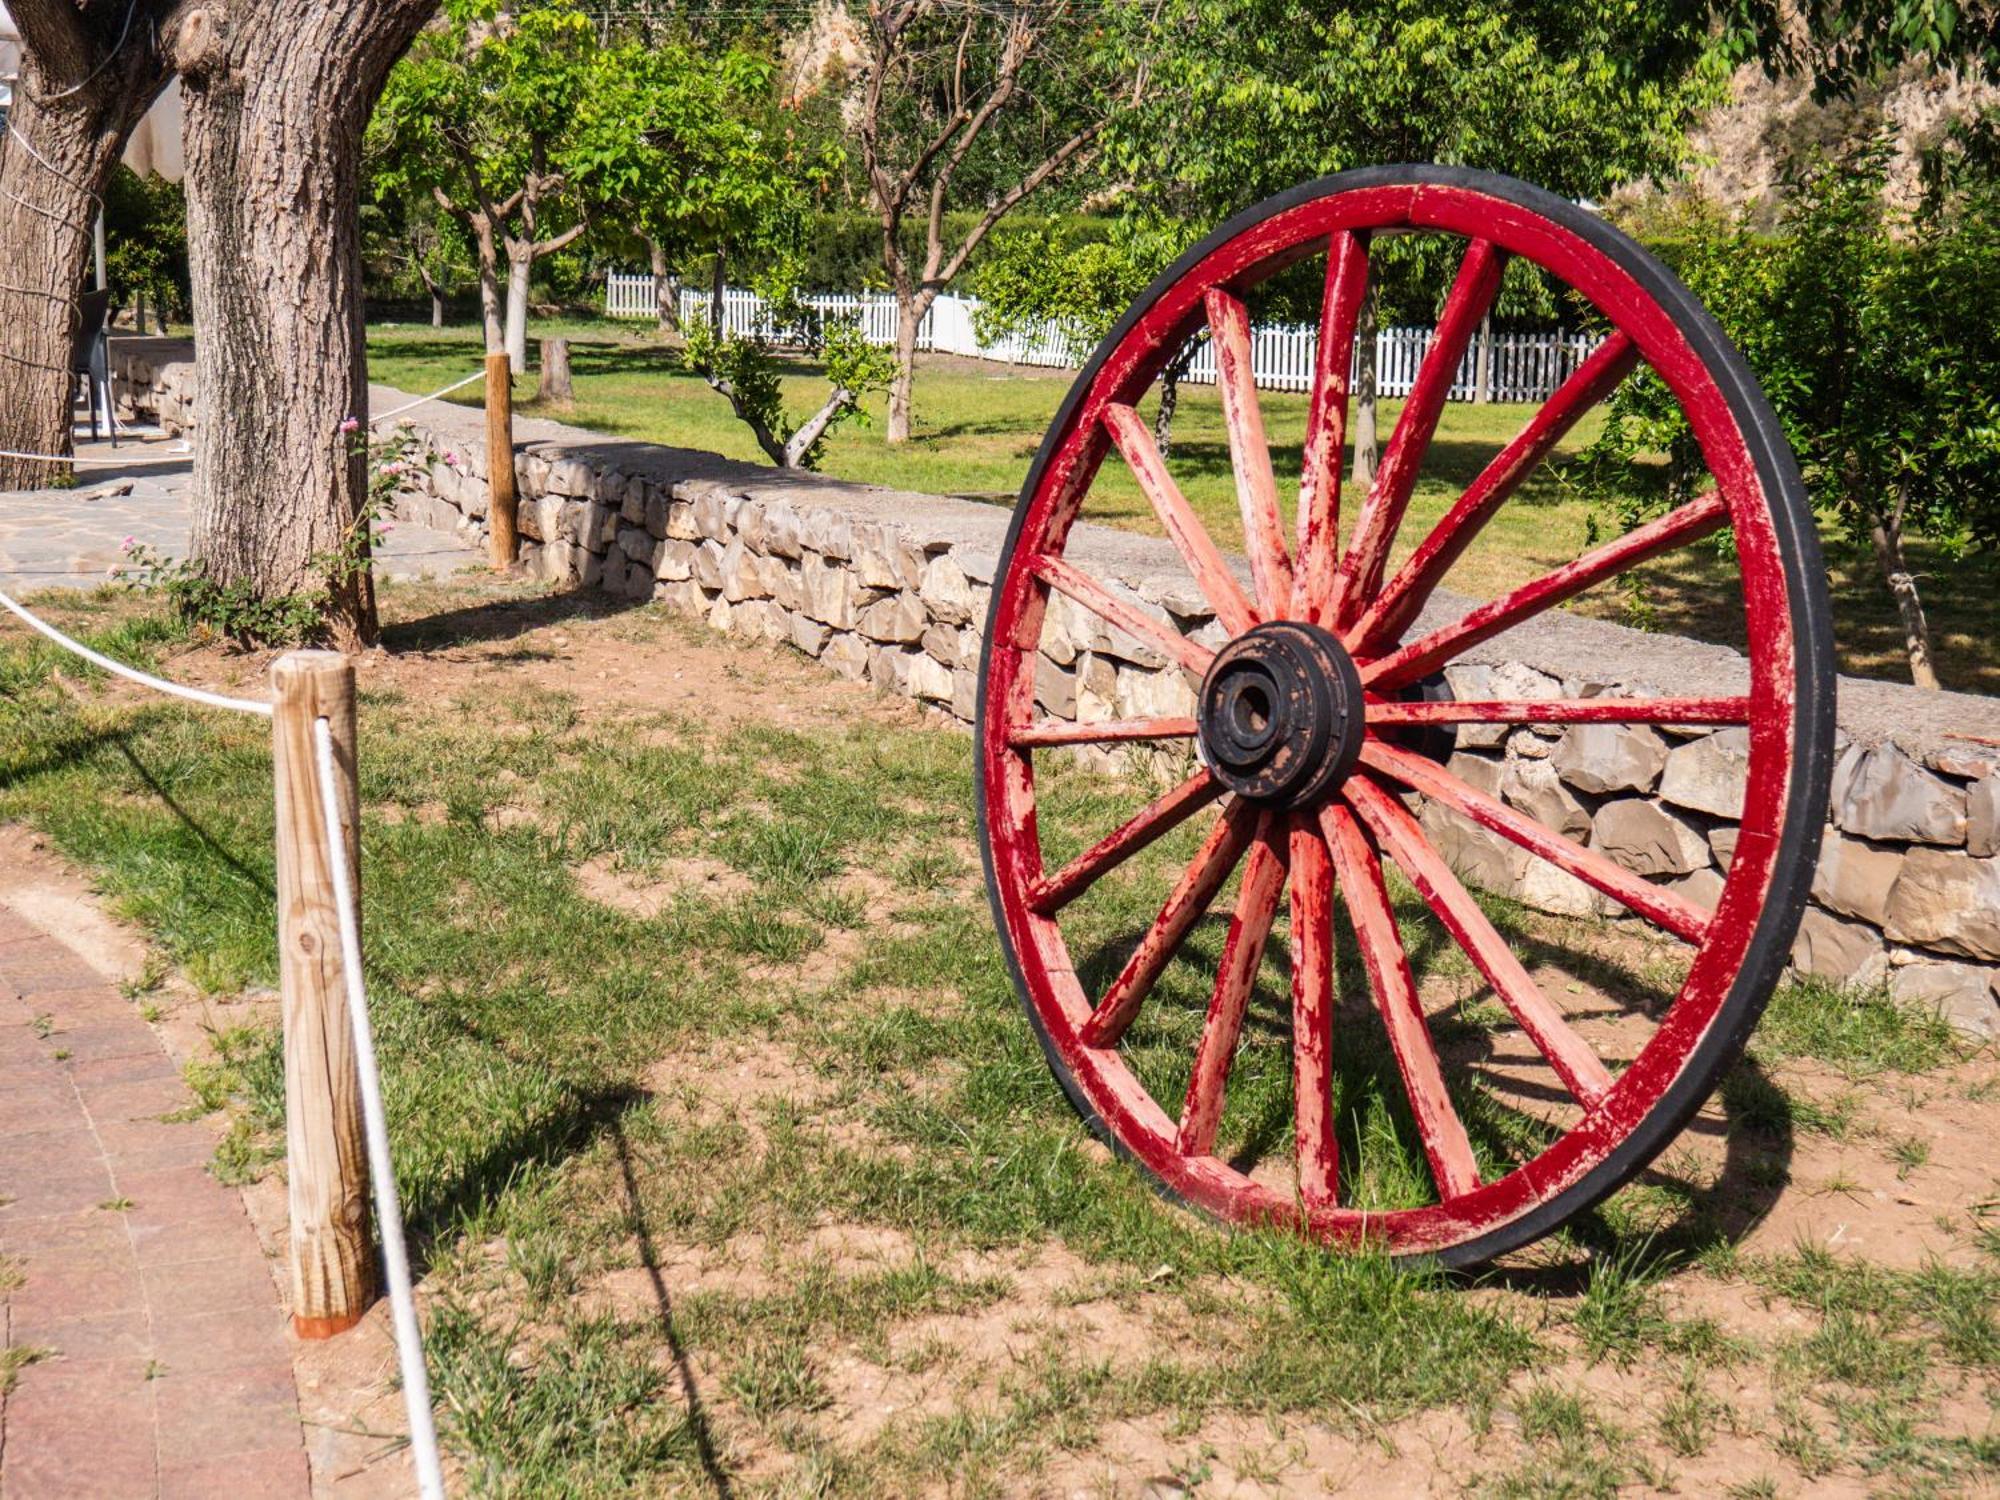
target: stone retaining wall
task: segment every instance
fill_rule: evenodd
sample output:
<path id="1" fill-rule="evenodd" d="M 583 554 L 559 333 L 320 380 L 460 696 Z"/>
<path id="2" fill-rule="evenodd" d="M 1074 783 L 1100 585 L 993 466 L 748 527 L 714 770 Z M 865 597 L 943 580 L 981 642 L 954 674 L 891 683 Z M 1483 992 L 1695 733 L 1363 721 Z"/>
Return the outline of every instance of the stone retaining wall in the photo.
<path id="1" fill-rule="evenodd" d="M 963 722 L 973 717 L 981 632 L 1009 514 L 997 506 L 830 481 L 528 419 L 518 421 L 516 469 L 524 565 L 537 576 L 634 600 L 659 599 L 722 630 L 786 644 L 845 676 L 926 701 Z M 2000 700 L 1842 678 L 1841 734 L 1825 848 L 1793 957 L 1799 969 L 1933 1005 L 1969 1033 L 2000 1035 Z M 1644 875 L 1712 904 L 1734 849 L 1748 733 L 1587 724 L 1576 727 L 1461 726 L 1452 771 Z M 1484 643 L 1445 673 L 1461 699 L 1745 692 L 1748 667 L 1736 651 L 1556 613 Z M 1056 595 L 1036 677 L 1042 706 L 1056 717 L 1089 719 L 1191 712 L 1195 683 L 1149 648 Z M 407 417 L 412 475 L 396 504 L 402 519 L 483 538 L 487 503 L 483 425 L 478 411 L 431 403 Z M 1069 557 L 1154 613 L 1217 645 L 1223 636 L 1167 543 L 1083 524 L 1072 537 Z M 1515 847 L 1433 806 L 1421 815 L 1456 866 L 1476 883 L 1557 913 L 1617 912 L 1602 896 Z M 192 423 L 192 367 L 184 344 L 131 340 L 113 346 L 119 398 L 176 430 Z M 1419 628 L 1456 616 L 1470 601 L 1440 595 Z M 410 398 L 376 387 L 376 411 Z"/>

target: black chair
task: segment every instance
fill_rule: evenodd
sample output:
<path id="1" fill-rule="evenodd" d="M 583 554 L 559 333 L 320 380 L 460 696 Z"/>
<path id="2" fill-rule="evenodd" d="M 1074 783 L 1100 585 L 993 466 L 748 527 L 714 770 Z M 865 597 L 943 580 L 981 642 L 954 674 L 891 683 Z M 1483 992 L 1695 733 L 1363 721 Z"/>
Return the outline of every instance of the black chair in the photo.
<path id="1" fill-rule="evenodd" d="M 111 399 L 108 364 L 108 327 L 111 311 L 111 293 L 107 288 L 83 293 L 78 302 L 79 315 L 73 339 L 70 367 L 72 377 L 83 382 L 89 411 L 92 441 L 98 438 L 100 408 L 114 447 L 117 441 L 116 420 Z"/>

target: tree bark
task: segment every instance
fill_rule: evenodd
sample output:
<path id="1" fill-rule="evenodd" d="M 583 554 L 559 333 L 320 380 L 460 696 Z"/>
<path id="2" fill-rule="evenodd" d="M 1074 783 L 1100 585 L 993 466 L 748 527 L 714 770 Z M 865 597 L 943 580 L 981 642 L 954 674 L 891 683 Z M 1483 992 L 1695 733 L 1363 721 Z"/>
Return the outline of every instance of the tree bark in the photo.
<path id="1" fill-rule="evenodd" d="M 1190 366 L 1199 343 L 1198 339 L 1191 339 L 1162 371 L 1160 379 L 1160 397 L 1154 427 L 1155 442 L 1163 459 L 1171 456 L 1173 422 L 1177 410 L 1179 385 Z"/>
<path id="2" fill-rule="evenodd" d="M 508 274 L 505 317 L 504 346 L 516 375 L 527 370 L 527 311 L 534 254 L 532 246 L 510 240 L 508 258 Z"/>
<path id="3" fill-rule="evenodd" d="M 1871 540 L 1881 572 L 1898 609 L 1904 635 L 1912 682 L 1919 689 L 1937 690 L 1942 686 L 1935 669 L 1927 621 L 1916 583 L 1906 564 L 1902 523 L 1905 505 L 1900 496 L 1891 514 L 1878 518 L 1871 530 Z"/>
<path id="4" fill-rule="evenodd" d="M 718 246 L 712 257 L 709 315 L 711 331 L 719 338 L 725 325 L 725 263 L 723 250 Z"/>
<path id="5" fill-rule="evenodd" d="M 1379 313 L 1376 287 L 1371 283 L 1366 290 L 1356 327 L 1356 369 L 1352 396 L 1353 414 L 1350 426 L 1353 457 L 1351 484 L 1360 493 L 1371 485 L 1379 457 L 1377 427 L 1377 395 L 1378 373 L 1377 348 Z"/>
<path id="6" fill-rule="evenodd" d="M 913 409 L 914 362 L 921 325 L 935 299 L 935 293 L 927 290 L 912 292 L 899 287 L 897 295 L 898 319 L 896 345 L 896 369 L 889 388 L 886 441 L 893 444 L 906 442 L 910 439 Z"/>
<path id="7" fill-rule="evenodd" d="M 542 402 L 570 403 L 574 396 L 568 340 L 561 338 L 541 340 L 540 377 L 537 399 Z"/>
<path id="8" fill-rule="evenodd" d="M 191 541 L 193 554 L 212 581 L 268 602 L 325 588 L 328 635 L 343 648 L 368 642 L 376 630 L 372 578 L 365 568 L 338 566 L 332 558 L 365 559 L 366 459 L 359 433 L 342 428 L 366 417 L 367 395 L 358 200 L 362 130 L 390 67 L 435 7 L 430 0 L 238 0 L 186 10 L 170 37 L 170 53 L 182 72 L 191 283 L 198 328 Z"/>
<path id="9" fill-rule="evenodd" d="M 0 145 L 0 322 L 0 449 L 67 455 L 71 450 L 71 346 L 77 317 L 76 302 L 92 252 L 92 229 L 102 193 L 128 134 L 163 87 L 169 72 L 150 40 L 154 6 L 131 13 L 124 4 L 75 5 L 44 0 L 22 0 L 11 8 L 22 35 L 21 74 L 14 90 L 8 133 Z M 70 466 L 0 458 L 0 490 L 46 485 L 70 474 Z M 129 25 L 147 28 L 135 37 L 120 25 L 129 16 Z"/>
<path id="10" fill-rule="evenodd" d="M 664 248 L 660 243 L 649 238 L 647 242 L 651 272 L 654 279 L 658 331 L 663 334 L 679 333 L 678 298 L 678 284 L 672 276 Z"/>

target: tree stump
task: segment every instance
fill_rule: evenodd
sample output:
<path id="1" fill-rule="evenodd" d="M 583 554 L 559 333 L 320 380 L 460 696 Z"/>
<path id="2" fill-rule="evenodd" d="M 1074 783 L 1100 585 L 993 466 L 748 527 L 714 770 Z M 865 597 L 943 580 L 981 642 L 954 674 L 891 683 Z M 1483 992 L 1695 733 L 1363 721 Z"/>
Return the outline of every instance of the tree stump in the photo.
<path id="1" fill-rule="evenodd" d="M 543 403 L 556 402 L 567 404 L 573 401 L 574 395 L 567 339 L 553 338 L 540 341 L 540 382 L 538 390 L 538 400 Z"/>

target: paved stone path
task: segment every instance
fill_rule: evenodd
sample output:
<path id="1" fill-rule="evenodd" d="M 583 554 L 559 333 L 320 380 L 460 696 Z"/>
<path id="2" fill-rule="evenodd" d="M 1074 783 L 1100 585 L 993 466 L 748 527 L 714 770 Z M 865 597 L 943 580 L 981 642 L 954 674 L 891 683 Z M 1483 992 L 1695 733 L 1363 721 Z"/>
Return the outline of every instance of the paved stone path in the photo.
<path id="1" fill-rule="evenodd" d="M 205 1173 L 215 1138 L 199 1124 L 172 1119 L 192 1098 L 153 1031 L 107 977 L 13 906 L 0 904 L 0 1244 L 0 1322 L 13 1389 L 0 1396 L 0 1496 L 7 1500 L 201 1500 L 305 1497 L 309 1478 L 279 1290 L 237 1193 Z"/>
<path id="2" fill-rule="evenodd" d="M 190 460 L 182 454 L 180 441 L 167 439 L 156 431 L 122 434 L 119 446 L 77 439 L 77 456 L 119 461 L 115 467 L 79 468 L 76 489 L 0 492 L 0 587 L 11 592 L 46 587 L 94 587 L 106 581 L 109 569 L 123 560 L 126 537 L 168 557 L 187 555 Z M 449 534 L 401 522 L 377 533 L 377 573 L 388 578 L 441 576 L 480 558 L 476 550 Z M 110 493 L 128 485 L 129 493 Z"/>

